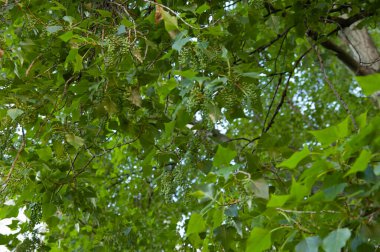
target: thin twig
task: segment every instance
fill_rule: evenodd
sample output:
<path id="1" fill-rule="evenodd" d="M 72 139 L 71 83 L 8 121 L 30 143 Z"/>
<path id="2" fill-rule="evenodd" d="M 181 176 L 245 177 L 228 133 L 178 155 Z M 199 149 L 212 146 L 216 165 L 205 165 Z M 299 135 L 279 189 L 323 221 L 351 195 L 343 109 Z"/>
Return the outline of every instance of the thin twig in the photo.
<path id="1" fill-rule="evenodd" d="M 278 82 L 276 86 L 275 93 L 274 91 L 273 97 L 270 104 L 266 114 L 266 116 L 264 120 L 262 131 L 263 132 L 265 131 L 265 127 L 267 120 L 269 116 L 269 114 L 274 103 L 277 93 L 282 82 L 282 78 L 283 76 L 282 73 L 279 77 Z"/>
<path id="2" fill-rule="evenodd" d="M 261 137 L 262 136 L 257 136 L 259 137 L 256 137 L 252 139 L 245 145 L 244 145 L 240 151 L 240 153 L 250 144 L 260 139 Z"/>
<path id="3" fill-rule="evenodd" d="M 38 55 L 31 63 L 27 69 L 25 73 L 26 76 L 28 76 L 30 71 L 35 63 L 37 59 L 38 59 L 42 56 L 40 55 Z"/>
<path id="4" fill-rule="evenodd" d="M 137 34 L 136 25 L 135 21 L 128 11 L 123 5 L 116 2 L 110 1 L 108 2 L 116 5 L 122 8 L 125 13 L 126 13 L 133 25 L 134 39 L 131 43 L 134 43 L 135 42 L 137 38 Z"/>
<path id="5" fill-rule="evenodd" d="M 287 213 L 302 214 L 316 214 L 327 213 L 338 214 L 341 213 L 336 211 L 330 210 L 313 211 L 307 211 L 291 210 L 279 208 L 276 208 L 276 210 Z"/>
<path id="6" fill-rule="evenodd" d="M 257 52 L 260 52 L 264 50 L 272 45 L 277 41 L 288 34 L 290 30 L 294 27 L 296 26 L 292 26 L 288 28 L 285 31 L 280 34 L 277 34 L 277 37 L 273 39 L 268 43 L 264 45 L 259 47 L 253 51 L 249 53 L 251 55 Z"/>
<path id="7" fill-rule="evenodd" d="M 21 154 L 21 153 L 24 149 L 26 144 L 26 141 L 24 129 L 22 129 L 22 141 L 17 153 L 14 160 L 13 161 L 10 169 L 3 183 L 3 187 L 1 191 L 3 191 L 6 187 L 8 183 L 11 178 L 13 172 L 16 166 L 16 164 Z"/>
<path id="8" fill-rule="evenodd" d="M 271 127 L 284 102 L 287 92 L 290 82 L 290 80 L 294 73 L 296 69 L 302 60 L 312 49 L 312 47 L 311 47 L 300 56 L 296 61 L 292 70 L 289 75 L 284 89 L 282 93 L 281 99 L 270 121 L 264 131 L 265 134 Z"/>
<path id="9" fill-rule="evenodd" d="M 250 142 L 251 140 L 247 138 L 243 137 L 237 137 L 239 138 L 235 138 L 227 140 L 226 142 L 239 141 L 241 140 Z"/>
<path id="10" fill-rule="evenodd" d="M 335 88 L 334 86 L 329 79 L 326 73 L 323 60 L 317 47 L 313 46 L 314 50 L 317 55 L 319 62 L 320 68 L 323 75 L 323 77 L 325 81 L 329 87 L 333 92 L 335 96 L 339 102 L 344 108 L 346 112 L 350 117 L 352 122 L 355 129 L 356 131 L 358 128 L 358 126 L 352 113 L 349 108 L 347 104 L 343 99 Z"/>

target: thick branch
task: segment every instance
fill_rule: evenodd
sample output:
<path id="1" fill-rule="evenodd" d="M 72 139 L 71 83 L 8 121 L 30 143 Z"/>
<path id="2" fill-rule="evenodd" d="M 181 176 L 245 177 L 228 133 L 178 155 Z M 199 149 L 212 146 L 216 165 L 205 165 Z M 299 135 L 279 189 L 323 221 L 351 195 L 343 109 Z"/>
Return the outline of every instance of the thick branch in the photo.
<path id="1" fill-rule="evenodd" d="M 346 19 L 340 18 L 337 23 L 339 24 L 339 28 L 342 29 L 350 26 L 358 21 L 359 21 L 366 18 L 371 16 L 375 14 L 372 12 L 367 11 L 363 11 Z"/>
<path id="2" fill-rule="evenodd" d="M 337 57 L 357 75 L 361 76 L 375 73 L 376 72 L 372 69 L 367 68 L 360 65 L 351 55 L 331 41 L 329 40 L 322 42 L 321 45 L 325 48 L 334 52 Z"/>

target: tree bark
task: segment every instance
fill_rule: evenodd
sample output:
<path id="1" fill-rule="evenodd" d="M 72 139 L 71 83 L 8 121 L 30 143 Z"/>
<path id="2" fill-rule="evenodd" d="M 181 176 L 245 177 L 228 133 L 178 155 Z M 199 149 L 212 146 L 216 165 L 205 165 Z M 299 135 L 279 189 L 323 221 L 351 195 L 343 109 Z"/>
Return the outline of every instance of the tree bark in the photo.
<path id="1" fill-rule="evenodd" d="M 367 28 L 359 29 L 357 27 L 357 22 L 349 27 L 344 28 L 340 33 L 339 31 L 339 36 L 346 45 L 350 48 L 352 56 L 361 67 L 366 69 L 369 75 L 370 74 L 376 73 L 380 72 L 380 54 L 372 38 L 368 32 Z"/>

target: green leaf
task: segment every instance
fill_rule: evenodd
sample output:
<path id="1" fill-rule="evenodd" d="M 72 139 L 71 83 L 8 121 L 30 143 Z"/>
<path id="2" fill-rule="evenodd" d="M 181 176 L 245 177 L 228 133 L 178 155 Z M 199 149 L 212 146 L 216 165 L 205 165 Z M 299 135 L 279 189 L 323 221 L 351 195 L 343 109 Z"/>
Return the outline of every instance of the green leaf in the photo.
<path id="1" fill-rule="evenodd" d="M 228 166 L 233 158 L 236 157 L 237 153 L 237 152 L 228 148 L 224 148 L 223 146 L 219 145 L 213 161 L 213 166 L 217 167 Z"/>
<path id="2" fill-rule="evenodd" d="M 165 26 L 166 31 L 169 32 L 174 31 L 179 29 L 178 24 L 177 18 L 176 17 L 171 15 L 167 12 L 165 10 L 161 9 L 161 13 L 164 20 Z"/>
<path id="3" fill-rule="evenodd" d="M 182 48 L 185 44 L 191 40 L 191 38 L 187 36 L 187 30 L 185 30 L 183 31 L 177 35 L 175 40 L 172 46 L 173 49 L 178 51 L 179 52 L 180 52 Z"/>
<path id="4" fill-rule="evenodd" d="M 356 121 L 360 129 L 364 128 L 367 124 L 367 111 L 363 113 L 355 118 Z"/>
<path id="5" fill-rule="evenodd" d="M 165 127 L 165 132 L 163 136 L 164 138 L 168 138 L 172 136 L 175 126 L 176 122 L 174 119 L 173 121 L 166 123 L 164 123 Z"/>
<path id="6" fill-rule="evenodd" d="M 380 90 L 380 73 L 375 73 L 377 74 L 373 74 L 365 76 L 356 76 L 356 79 L 361 87 L 364 94 L 368 96 L 369 96 L 376 92 Z"/>
<path id="7" fill-rule="evenodd" d="M 103 17 L 112 17 L 112 13 L 110 11 L 99 9 L 95 10 Z"/>
<path id="8" fill-rule="evenodd" d="M 204 4 L 198 7 L 195 12 L 198 14 L 201 14 L 206 11 L 210 9 L 210 6 L 206 3 L 204 3 Z"/>
<path id="9" fill-rule="evenodd" d="M 209 241 L 210 243 L 209 238 L 205 238 L 203 242 L 202 249 L 202 251 L 200 252 L 210 252 L 208 247 L 209 245 Z"/>
<path id="10" fill-rule="evenodd" d="M 216 171 L 215 172 L 216 175 L 224 177 L 225 180 L 227 181 L 231 174 L 233 174 L 238 168 L 237 166 L 233 166 L 229 165 L 231 166 L 227 166 L 220 168 L 218 166 L 218 170 Z"/>
<path id="11" fill-rule="evenodd" d="M 260 74 L 261 73 L 253 72 L 247 72 L 240 74 L 242 76 L 251 78 L 255 79 L 259 79 L 261 77 Z"/>
<path id="12" fill-rule="evenodd" d="M 197 234 L 205 231 L 206 229 L 206 223 L 201 215 L 197 213 L 193 213 L 190 218 L 187 228 L 186 234 L 187 236 L 191 234 Z"/>
<path id="13" fill-rule="evenodd" d="M 327 146 L 336 141 L 337 140 L 336 131 L 336 127 L 334 126 L 320 130 L 312 131 L 308 131 L 313 135 L 314 135 L 319 142 L 323 144 L 323 146 Z"/>
<path id="14" fill-rule="evenodd" d="M 344 228 L 342 229 L 338 229 L 333 231 L 329 233 L 329 235 L 325 238 L 323 240 L 322 246 L 325 251 L 332 252 L 340 252 L 341 250 L 345 245 L 347 241 L 350 237 L 351 236 L 351 232 L 348 228 Z"/>
<path id="15" fill-rule="evenodd" d="M 9 244 L 9 242 L 13 239 L 14 239 L 13 235 L 6 235 L 0 234 L 0 245 L 5 245 Z M 6 251 L 8 251 L 7 249 Z"/>
<path id="16" fill-rule="evenodd" d="M 82 137 L 76 136 L 73 134 L 66 134 L 65 137 L 67 142 L 75 148 L 77 149 L 84 145 L 84 139 L 80 138 Z"/>
<path id="17" fill-rule="evenodd" d="M 349 117 L 345 117 L 347 118 L 340 123 L 336 125 L 337 136 L 341 139 L 346 137 L 348 136 L 350 132 L 349 131 Z"/>
<path id="18" fill-rule="evenodd" d="M 11 117 L 13 119 L 11 120 L 15 120 L 18 117 L 24 113 L 24 111 L 20 109 L 16 108 L 14 109 L 10 109 L 7 111 L 7 115 Z"/>
<path id="19" fill-rule="evenodd" d="M 267 207 L 282 207 L 287 201 L 289 199 L 290 195 L 274 195 L 272 194 L 268 203 L 267 202 Z"/>
<path id="20" fill-rule="evenodd" d="M 193 233 L 193 234 L 188 235 L 188 239 L 193 247 L 195 248 L 199 248 L 202 244 L 202 241 L 197 233 Z"/>
<path id="21" fill-rule="evenodd" d="M 57 208 L 54 204 L 50 203 L 46 203 L 42 204 L 42 216 L 44 220 L 46 220 L 52 216 L 53 215 L 54 215 L 57 209 Z"/>
<path id="22" fill-rule="evenodd" d="M 50 147 L 48 145 L 47 147 L 40 149 L 36 150 L 37 153 L 40 159 L 44 161 L 47 161 L 52 158 L 52 151 Z"/>
<path id="23" fill-rule="evenodd" d="M 363 150 L 362 150 L 359 156 L 355 161 L 351 168 L 350 169 L 345 175 L 346 176 L 350 175 L 350 174 L 358 172 L 363 171 L 366 169 L 369 162 L 371 158 L 371 153 L 369 150 L 365 149 Z"/>
<path id="24" fill-rule="evenodd" d="M 74 35 L 72 31 L 69 31 L 59 36 L 59 38 L 65 42 L 68 42 L 73 36 Z"/>
<path id="25" fill-rule="evenodd" d="M 0 208 L 0 219 L 16 217 L 18 216 L 19 210 L 18 206 L 8 205 L 4 205 L 4 206 Z"/>
<path id="26" fill-rule="evenodd" d="M 265 199 L 269 199 L 269 187 L 267 183 L 264 179 L 260 179 L 252 181 L 251 182 L 253 193 L 256 197 Z"/>
<path id="27" fill-rule="evenodd" d="M 274 15 L 270 15 L 266 22 L 266 25 L 269 26 L 269 29 L 275 31 L 277 33 L 279 33 L 280 21 L 279 17 Z"/>
<path id="28" fill-rule="evenodd" d="M 18 220 L 13 219 L 11 223 L 12 224 L 6 225 L 12 230 L 16 230 L 18 227 L 18 225 L 20 221 Z"/>
<path id="29" fill-rule="evenodd" d="M 193 196 L 198 199 L 204 198 L 206 195 L 203 191 L 199 190 L 196 191 L 189 194 L 189 195 Z"/>
<path id="30" fill-rule="evenodd" d="M 189 79 L 191 79 L 197 76 L 198 72 L 195 71 L 191 69 L 184 71 L 175 70 L 174 73 L 175 75 L 179 75 Z"/>
<path id="31" fill-rule="evenodd" d="M 77 48 L 72 48 L 69 52 L 68 56 L 66 57 L 65 64 L 64 62 L 66 69 L 69 63 L 73 66 L 74 72 L 78 72 L 83 69 L 82 59 L 83 61 L 83 59 L 81 55 L 79 55 L 78 50 Z"/>
<path id="32" fill-rule="evenodd" d="M 57 1 L 56 2 L 55 0 L 51 2 L 55 4 L 55 6 L 52 6 L 51 9 L 54 10 L 60 10 L 67 11 L 67 8 L 63 5 Z"/>
<path id="33" fill-rule="evenodd" d="M 121 24 L 125 26 L 126 27 L 131 28 L 129 27 L 133 27 L 134 23 L 133 25 L 133 22 L 132 22 L 126 18 L 123 18 L 121 22 Z"/>
<path id="34" fill-rule="evenodd" d="M 305 199 L 303 198 L 309 194 L 309 188 L 308 188 L 304 185 L 302 183 L 298 182 L 293 178 L 292 177 L 292 182 L 290 190 L 290 194 L 291 198 L 297 201 L 301 201 Z"/>
<path id="35" fill-rule="evenodd" d="M 319 251 L 318 247 L 320 246 L 321 242 L 320 238 L 318 236 L 314 236 L 312 237 L 308 237 L 306 238 L 296 245 L 296 249 L 295 247 L 296 252 L 317 252 Z"/>
<path id="36" fill-rule="evenodd" d="M 214 209 L 213 218 L 213 229 L 214 229 L 218 227 L 223 223 L 224 217 L 224 210 L 221 206 L 221 208 L 216 208 Z"/>
<path id="37" fill-rule="evenodd" d="M 268 230 L 259 227 L 255 227 L 251 232 L 249 237 L 247 241 L 246 252 L 260 252 L 269 249 L 271 246 L 271 232 Z"/>
<path id="38" fill-rule="evenodd" d="M 347 183 L 339 183 L 341 184 L 334 185 L 323 190 L 324 198 L 325 201 L 333 201 L 339 194 L 343 192 L 347 185 Z"/>
<path id="39" fill-rule="evenodd" d="M 176 88 L 177 84 L 177 82 L 172 78 L 170 79 L 159 83 L 162 85 L 159 85 L 157 89 L 157 93 L 159 94 L 160 98 L 160 99 L 163 103 L 167 97 L 172 90 Z"/>
<path id="40" fill-rule="evenodd" d="M 305 148 L 301 151 L 294 153 L 291 157 L 286 160 L 285 160 L 278 165 L 278 167 L 286 167 L 290 169 L 294 169 L 298 164 L 300 161 L 307 157 L 310 153 L 309 149 L 307 147 L 303 147 Z"/>
<path id="41" fill-rule="evenodd" d="M 75 19 L 73 18 L 75 17 L 69 16 L 64 16 L 62 19 L 67 22 L 71 25 L 72 25 Z"/>
<path id="42" fill-rule="evenodd" d="M 349 133 L 349 120 L 348 116 L 345 120 L 338 124 L 321 130 L 312 131 L 308 131 L 313 135 L 314 135 L 319 142 L 323 144 L 323 146 L 327 146 L 340 139 L 347 137 Z"/>
<path id="43" fill-rule="evenodd" d="M 377 163 L 373 168 L 374 173 L 376 176 L 380 176 L 380 164 L 378 161 Z"/>
<path id="44" fill-rule="evenodd" d="M 125 25 L 120 25 L 117 30 L 117 35 L 125 34 L 127 32 L 126 29 Z"/>

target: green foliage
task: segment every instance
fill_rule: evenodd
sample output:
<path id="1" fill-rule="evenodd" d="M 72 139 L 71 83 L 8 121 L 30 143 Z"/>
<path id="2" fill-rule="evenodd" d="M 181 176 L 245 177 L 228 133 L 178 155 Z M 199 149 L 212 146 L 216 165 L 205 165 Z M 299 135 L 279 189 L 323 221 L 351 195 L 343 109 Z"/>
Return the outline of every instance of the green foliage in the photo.
<path id="1" fill-rule="evenodd" d="M 355 77 L 345 65 L 344 57 L 339 57 L 325 45 L 332 42 L 350 57 L 349 48 L 337 33 L 354 22 L 368 30 L 378 45 L 379 2 L 375 1 L 292 1 L 288 0 L 212 1 L 46 1 L 2 1 L 0 31 L 0 219 L 16 218 L 20 209 L 25 209 L 26 223 L 14 219 L 9 226 L 16 233 L 0 236 L 0 244 L 14 251 L 339 251 L 376 251 L 380 245 L 380 158 L 379 73 Z"/>

